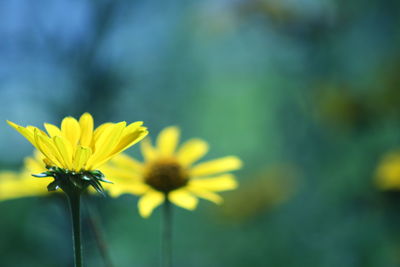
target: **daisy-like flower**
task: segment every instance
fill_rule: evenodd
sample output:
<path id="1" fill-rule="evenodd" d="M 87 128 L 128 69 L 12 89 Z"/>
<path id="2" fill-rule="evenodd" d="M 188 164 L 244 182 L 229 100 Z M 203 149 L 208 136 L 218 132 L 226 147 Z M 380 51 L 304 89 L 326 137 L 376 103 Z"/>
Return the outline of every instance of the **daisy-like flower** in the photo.
<path id="1" fill-rule="evenodd" d="M 20 171 L 0 171 L 0 201 L 4 201 L 21 198 L 34 197 L 46 197 L 55 194 L 54 192 L 50 192 L 46 189 L 46 185 L 50 182 L 51 178 L 32 179 L 31 173 L 40 173 L 46 171 L 46 166 L 43 162 L 41 152 L 35 151 L 32 156 L 26 157 L 22 168 Z M 99 229 L 98 221 L 94 219 L 89 211 L 87 218 L 94 234 L 96 235 L 96 242 L 99 247 L 102 256 L 105 262 L 110 262 L 108 251 L 104 249 L 103 239 L 101 231 Z M 95 189 L 89 188 L 89 193 L 95 193 Z M 61 189 L 56 191 L 60 193 Z"/>
<path id="2" fill-rule="evenodd" d="M 102 192 L 102 187 L 99 181 L 106 181 L 98 168 L 116 155 L 143 139 L 148 133 L 146 128 L 142 126 L 142 122 L 137 122 L 127 125 L 126 122 L 114 123 L 105 123 L 94 130 L 94 122 L 92 117 L 89 113 L 85 113 L 80 117 L 79 121 L 71 117 L 66 117 L 61 124 L 61 128 L 48 123 L 44 124 L 47 133 L 36 127 L 31 126 L 23 127 L 7 120 L 10 125 L 26 138 L 44 157 L 44 162 L 48 171 L 37 176 L 44 177 L 50 176 L 55 178 L 55 181 L 48 186 L 48 190 L 54 190 L 60 187 L 64 190 L 71 183 L 75 186 L 82 189 L 91 184 L 97 191 Z"/>
<path id="3" fill-rule="evenodd" d="M 80 117 L 79 121 L 71 117 L 66 117 L 61 124 L 61 128 L 51 124 L 44 123 L 47 133 L 36 127 L 31 126 L 23 127 L 9 121 L 7 122 L 27 139 L 44 156 L 43 160 L 47 171 L 33 176 L 40 177 L 53 177 L 54 181 L 47 186 L 48 191 L 53 191 L 61 188 L 67 195 L 70 207 L 73 229 L 73 237 L 75 264 L 76 267 L 82 267 L 82 261 L 80 211 L 80 198 L 82 191 L 91 186 L 99 192 L 103 193 L 103 188 L 100 182 L 108 182 L 99 168 L 113 157 L 136 143 L 145 137 L 148 133 L 146 128 L 142 126 L 142 122 L 137 122 L 127 125 L 126 122 L 114 123 L 105 123 L 94 130 L 94 122 L 92 117 L 89 113 L 85 113 Z"/>
<path id="4" fill-rule="evenodd" d="M 218 204 L 222 202 L 222 198 L 215 192 L 230 190 L 237 188 L 237 183 L 233 175 L 226 172 L 238 170 L 242 164 L 241 160 L 233 155 L 201 163 L 194 164 L 208 152 L 208 144 L 200 139 L 190 139 L 177 149 L 180 132 L 177 127 L 167 127 L 159 135 L 156 142 L 156 147 L 153 147 L 149 139 L 143 140 L 141 148 L 144 159 L 144 164 L 122 153 L 111 160 L 102 171 L 116 183 L 106 188 L 112 197 L 116 197 L 122 194 L 129 193 L 141 196 L 137 206 L 142 217 L 148 217 L 156 207 L 162 204 L 166 199 L 176 205 L 189 210 L 195 209 L 198 202 L 198 197 L 211 201 Z"/>

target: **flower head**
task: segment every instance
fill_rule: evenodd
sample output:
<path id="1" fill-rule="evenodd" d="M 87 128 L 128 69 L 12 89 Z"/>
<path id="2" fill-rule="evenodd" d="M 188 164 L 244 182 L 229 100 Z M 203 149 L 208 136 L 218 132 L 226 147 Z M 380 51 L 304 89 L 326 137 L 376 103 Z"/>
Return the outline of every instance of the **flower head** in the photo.
<path id="1" fill-rule="evenodd" d="M 142 153 L 144 158 L 144 164 L 122 153 L 111 160 L 103 169 L 104 173 L 115 181 L 114 185 L 107 188 L 111 196 L 116 197 L 125 193 L 130 193 L 141 196 L 138 204 L 140 214 L 144 217 L 150 216 L 154 208 L 162 204 L 166 198 L 173 203 L 181 207 L 191 210 L 195 209 L 199 197 L 209 200 L 218 204 L 222 202 L 222 198 L 215 192 L 235 189 L 238 185 L 233 175 L 226 172 L 239 169 L 242 164 L 239 158 L 230 156 L 197 164 L 193 164 L 208 152 L 208 144 L 200 139 L 190 139 L 177 149 L 180 132 L 177 127 L 167 127 L 158 135 L 156 147 L 153 147 L 149 139 L 145 139 L 141 144 Z"/>
<path id="2" fill-rule="evenodd" d="M 23 127 L 9 121 L 6 121 L 28 140 L 35 148 L 41 152 L 44 157 L 44 162 L 48 171 L 36 176 L 39 177 L 45 177 L 52 176 L 56 180 L 48 186 L 48 190 L 54 190 L 60 187 L 65 187 L 70 182 L 75 186 L 82 189 L 91 184 L 96 190 L 101 192 L 102 188 L 99 181 L 106 181 L 98 168 L 109 160 L 114 156 L 133 145 L 145 137 L 148 133 L 146 128 L 142 126 L 142 122 L 136 122 L 126 126 L 126 122 L 112 123 L 104 123 L 94 130 L 94 122 L 92 117 L 89 113 L 85 113 L 80 117 L 79 121 L 71 117 L 64 118 L 60 128 L 54 125 L 47 123 L 44 124 L 47 133 L 34 126 Z M 67 184 L 63 182 L 70 180 Z"/>

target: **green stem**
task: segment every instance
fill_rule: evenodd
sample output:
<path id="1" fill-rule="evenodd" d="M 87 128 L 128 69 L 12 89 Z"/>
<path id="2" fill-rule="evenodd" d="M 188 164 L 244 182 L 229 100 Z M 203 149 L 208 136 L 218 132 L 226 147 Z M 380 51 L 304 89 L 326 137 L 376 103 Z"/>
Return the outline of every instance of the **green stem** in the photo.
<path id="1" fill-rule="evenodd" d="M 172 265 L 172 208 L 170 200 L 169 202 L 168 194 L 166 194 L 165 199 L 165 201 L 163 207 L 164 208 L 163 213 L 163 225 L 162 252 L 162 266 L 165 267 L 171 267 Z"/>
<path id="2" fill-rule="evenodd" d="M 68 194 L 67 194 L 70 206 L 71 215 L 72 219 L 73 237 L 73 243 L 74 255 L 75 267 L 82 267 L 82 255 L 81 234 L 81 229 L 80 208 L 80 193 L 78 192 L 72 192 Z"/>

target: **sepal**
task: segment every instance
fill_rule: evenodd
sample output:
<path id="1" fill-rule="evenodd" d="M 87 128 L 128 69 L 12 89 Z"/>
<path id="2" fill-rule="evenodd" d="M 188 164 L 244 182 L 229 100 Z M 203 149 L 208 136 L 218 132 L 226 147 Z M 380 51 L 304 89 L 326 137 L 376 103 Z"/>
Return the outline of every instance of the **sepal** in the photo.
<path id="1" fill-rule="evenodd" d="M 102 172 L 98 170 L 88 171 L 83 171 L 79 172 L 71 171 L 57 167 L 47 167 L 48 171 L 42 173 L 36 174 L 32 174 L 32 176 L 39 178 L 53 177 L 54 181 L 50 183 L 47 187 L 48 191 L 54 191 L 60 188 L 68 194 L 72 192 L 81 192 L 87 189 L 87 187 L 91 186 L 100 194 L 104 195 L 104 190 L 100 182 L 113 183 L 107 180 Z"/>
<path id="2" fill-rule="evenodd" d="M 57 181 L 56 180 L 52 182 L 47 186 L 48 191 L 54 191 L 58 189 L 59 187 L 59 185 Z"/>
<path id="3" fill-rule="evenodd" d="M 38 178 L 55 177 L 52 175 L 54 175 L 51 171 L 47 171 L 39 174 L 32 174 L 33 177 Z"/>

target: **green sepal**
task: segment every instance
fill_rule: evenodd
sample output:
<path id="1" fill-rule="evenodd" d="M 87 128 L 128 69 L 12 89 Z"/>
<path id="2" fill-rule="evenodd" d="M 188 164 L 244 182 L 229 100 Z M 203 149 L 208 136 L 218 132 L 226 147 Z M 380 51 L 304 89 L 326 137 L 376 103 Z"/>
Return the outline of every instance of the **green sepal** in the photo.
<path id="1" fill-rule="evenodd" d="M 102 178 L 97 180 L 107 183 L 113 184 L 114 183 L 104 178 Z"/>
<path id="2" fill-rule="evenodd" d="M 92 170 L 94 171 L 90 171 L 89 173 L 99 179 L 102 178 L 104 178 L 104 175 L 101 171 L 97 170 Z"/>
<path id="3" fill-rule="evenodd" d="M 49 191 L 53 191 L 60 188 L 68 194 L 75 191 L 77 192 L 81 192 L 87 189 L 88 186 L 92 186 L 99 194 L 105 195 L 104 190 L 100 182 L 112 183 L 111 181 L 107 180 L 102 172 L 98 170 L 88 171 L 83 171 L 79 172 L 71 171 L 57 167 L 48 167 L 48 171 L 38 174 L 31 174 L 35 177 L 42 178 L 49 177 L 53 177 L 54 181 L 50 183 L 47 187 Z"/>
<path id="4" fill-rule="evenodd" d="M 92 177 L 91 177 L 87 175 L 82 175 L 81 179 L 82 178 L 84 180 L 88 181 L 92 180 Z"/>
<path id="5" fill-rule="evenodd" d="M 54 177 L 54 173 L 50 171 L 48 171 L 38 174 L 32 174 L 33 177 L 39 178 Z"/>
<path id="6" fill-rule="evenodd" d="M 95 190 L 99 193 L 103 195 L 104 195 L 104 190 L 102 186 L 98 181 L 98 180 L 93 179 L 89 181 L 89 184 L 92 185 Z"/>
<path id="7" fill-rule="evenodd" d="M 48 191 L 54 191 L 58 189 L 59 188 L 59 184 L 57 180 L 56 180 L 52 182 L 47 186 Z"/>

